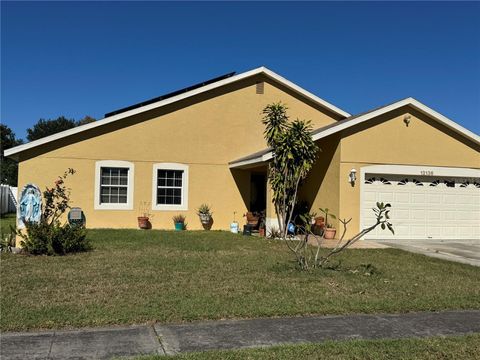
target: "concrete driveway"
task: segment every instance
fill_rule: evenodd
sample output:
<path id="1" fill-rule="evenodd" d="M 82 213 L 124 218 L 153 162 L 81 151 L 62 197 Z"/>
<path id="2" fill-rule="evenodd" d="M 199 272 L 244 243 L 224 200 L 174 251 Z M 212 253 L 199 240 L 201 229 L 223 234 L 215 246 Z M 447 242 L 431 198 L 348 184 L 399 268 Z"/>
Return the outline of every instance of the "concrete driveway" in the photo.
<path id="1" fill-rule="evenodd" d="M 430 239 L 420 240 L 396 240 L 380 241 L 380 243 L 393 247 L 408 251 L 442 259 L 464 263 L 476 266 L 480 266 L 480 239 L 472 240 L 438 240 Z"/>

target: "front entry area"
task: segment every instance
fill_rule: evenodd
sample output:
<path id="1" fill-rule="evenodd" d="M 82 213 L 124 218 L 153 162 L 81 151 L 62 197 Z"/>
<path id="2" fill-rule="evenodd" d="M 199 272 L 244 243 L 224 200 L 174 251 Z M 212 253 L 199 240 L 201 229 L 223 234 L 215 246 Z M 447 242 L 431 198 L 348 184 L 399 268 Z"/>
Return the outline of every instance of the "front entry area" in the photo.
<path id="1" fill-rule="evenodd" d="M 266 207 L 266 193 L 267 179 L 265 173 L 258 173 L 252 172 L 250 180 L 250 204 L 249 211 L 254 212 L 260 212 L 265 211 Z"/>
<path id="2" fill-rule="evenodd" d="M 431 169 L 416 171 L 412 171 L 411 167 L 405 167 L 406 173 L 399 173 L 395 174 L 373 171 L 366 169 L 363 175 L 361 187 L 361 210 L 362 228 L 375 222 L 374 212 L 370 209 L 376 206 L 376 202 L 392 203 L 391 220 L 394 226 L 395 235 L 378 228 L 366 235 L 365 239 L 383 240 L 388 239 L 404 240 L 413 239 L 449 239 L 453 240 L 470 239 L 480 239 L 480 177 L 470 176 L 445 176 L 448 171 L 438 171 Z M 479 170 L 466 169 L 466 175 L 471 175 Z M 454 172 L 461 174 L 461 169 L 455 169 Z M 382 171 L 381 166 L 376 166 L 377 170 Z M 398 166 L 396 170 L 401 170 L 402 166 Z"/>

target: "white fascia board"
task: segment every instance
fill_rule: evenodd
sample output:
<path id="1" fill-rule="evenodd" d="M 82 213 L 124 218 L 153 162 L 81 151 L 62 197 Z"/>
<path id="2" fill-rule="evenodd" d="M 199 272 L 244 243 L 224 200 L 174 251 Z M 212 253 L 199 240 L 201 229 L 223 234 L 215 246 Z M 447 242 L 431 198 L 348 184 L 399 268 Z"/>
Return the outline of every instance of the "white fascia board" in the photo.
<path id="1" fill-rule="evenodd" d="M 271 78 L 298 93 L 342 116 L 347 117 L 351 115 L 323 100 L 270 70 L 263 66 L 228 78 L 187 92 L 173 97 L 114 115 L 105 118 L 97 121 L 64 131 L 21 145 L 5 150 L 4 155 L 8 157 L 32 148 L 72 135 L 101 126 L 117 121 L 121 119 L 171 104 L 178 101 L 227 85 L 259 74 L 263 74 Z"/>
<path id="2" fill-rule="evenodd" d="M 305 97 L 310 99 L 328 109 L 346 118 L 352 115 L 342 110 L 330 103 L 322 99 L 302 88 L 292 82 L 281 76 L 266 68 L 263 69 L 264 74 L 273 79 L 277 81 L 293 91 L 302 95 Z"/>
<path id="3" fill-rule="evenodd" d="M 236 168 L 251 167 L 255 165 L 259 165 L 265 163 L 271 159 L 272 159 L 273 155 L 271 151 L 263 155 L 250 159 L 237 162 L 234 162 L 229 164 L 229 168 L 235 169 Z"/>
<path id="4" fill-rule="evenodd" d="M 397 102 L 388 106 L 381 108 L 359 117 L 353 120 L 347 122 L 343 124 L 339 124 L 319 133 L 313 135 L 313 140 L 315 141 L 343 130 L 364 122 L 405 105 L 409 103 L 408 99 L 404 99 Z"/>
<path id="5" fill-rule="evenodd" d="M 390 105 L 371 112 L 350 121 L 348 121 L 344 124 L 340 123 L 334 127 L 313 135 L 313 140 L 315 141 L 330 135 L 364 122 L 404 106 L 409 105 L 432 118 L 436 121 L 446 126 L 454 131 L 480 145 L 480 137 L 474 133 L 468 130 L 451 120 L 413 98 L 409 97 Z"/>
<path id="6" fill-rule="evenodd" d="M 457 123 L 425 105 L 413 98 L 409 98 L 411 101 L 411 105 L 421 112 L 432 117 L 439 122 L 458 133 L 470 139 L 480 145 L 480 136 L 467 129 L 463 127 Z"/>

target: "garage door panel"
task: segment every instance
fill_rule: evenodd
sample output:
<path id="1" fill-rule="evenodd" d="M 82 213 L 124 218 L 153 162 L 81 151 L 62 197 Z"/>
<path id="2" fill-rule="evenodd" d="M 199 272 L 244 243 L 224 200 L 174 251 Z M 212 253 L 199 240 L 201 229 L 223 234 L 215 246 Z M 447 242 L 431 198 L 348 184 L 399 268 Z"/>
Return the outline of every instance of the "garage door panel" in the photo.
<path id="1" fill-rule="evenodd" d="M 426 227 L 425 225 L 412 225 L 410 228 L 410 234 L 415 237 L 423 238 L 427 238 Z"/>
<path id="2" fill-rule="evenodd" d="M 385 203 L 390 202 L 392 202 L 394 199 L 394 194 L 391 192 L 379 192 L 378 199 L 382 199 L 380 200 Z"/>
<path id="3" fill-rule="evenodd" d="M 458 211 L 457 214 L 456 219 L 461 222 L 466 222 L 471 223 L 471 221 L 476 220 L 480 222 L 480 220 L 478 214 L 473 211 Z"/>
<path id="4" fill-rule="evenodd" d="M 480 238 L 480 188 L 472 185 L 461 187 L 462 181 L 455 178 L 444 179 L 432 177 L 418 177 L 414 179 L 412 176 L 374 174 L 377 181 L 381 178 L 382 182 L 376 181 L 369 184 L 362 184 L 362 202 L 361 207 L 362 223 L 366 226 L 375 220 L 371 208 L 376 206 L 376 201 L 390 202 L 392 206 L 391 213 L 391 221 L 395 230 L 394 237 L 387 231 L 377 229 L 367 237 L 374 239 L 385 239 L 389 238 L 404 239 L 426 238 L 441 239 L 465 239 Z M 480 179 L 474 178 L 475 182 L 480 183 Z M 453 186 L 447 186 L 446 183 Z M 473 183 L 472 179 L 468 180 Z"/>
<path id="5" fill-rule="evenodd" d="M 448 194 L 444 195 L 443 203 L 445 204 L 449 204 L 454 205 L 452 204 L 457 204 L 456 199 L 457 197 L 455 195 L 451 194 Z"/>
<path id="6" fill-rule="evenodd" d="M 426 200 L 428 204 L 433 205 L 438 205 L 442 204 L 442 196 L 437 194 L 427 194 Z M 434 187 L 430 190 L 434 191 Z"/>
<path id="7" fill-rule="evenodd" d="M 427 228 L 427 238 L 440 238 L 442 234 L 443 230 L 441 226 L 433 226 Z"/>
<path id="8" fill-rule="evenodd" d="M 410 218 L 409 210 L 405 209 L 396 209 L 392 208 L 391 213 L 391 217 L 393 220 L 394 218 L 396 222 L 403 221 L 408 221 Z"/>
<path id="9" fill-rule="evenodd" d="M 472 230 L 472 238 L 475 239 L 480 238 L 480 227 L 473 227 Z"/>
<path id="10" fill-rule="evenodd" d="M 371 191 L 365 192 L 365 201 L 371 202 L 372 203 L 376 202 L 376 194 L 375 192 L 370 190 Z"/>
<path id="11" fill-rule="evenodd" d="M 470 226 L 458 226 L 457 229 L 457 235 L 460 237 L 468 237 L 472 236 L 473 238 L 474 231 L 474 227 Z"/>
<path id="12" fill-rule="evenodd" d="M 421 193 L 412 193 L 411 196 L 411 203 L 414 204 L 421 204 L 421 205 L 425 204 L 425 194 Z"/>
<path id="13" fill-rule="evenodd" d="M 372 209 L 370 208 L 366 209 L 364 209 L 362 210 L 362 214 L 364 219 L 370 219 L 368 220 L 375 219 L 374 213 Z"/>
<path id="14" fill-rule="evenodd" d="M 433 222 L 438 221 L 440 223 L 443 217 L 442 215 L 443 215 L 441 211 L 437 210 L 431 210 L 427 212 L 427 220 Z"/>
<path id="15" fill-rule="evenodd" d="M 426 218 L 426 213 L 424 209 L 412 209 L 410 212 L 410 214 L 411 220 L 418 221 L 424 221 Z"/>
<path id="16" fill-rule="evenodd" d="M 397 237 L 401 238 L 409 235 L 410 231 L 409 230 L 409 226 L 407 225 L 400 225 L 398 224 L 394 226 L 394 228 L 396 236 Z M 389 234 L 381 234 L 384 235 L 391 235 L 391 233 Z"/>
<path id="17" fill-rule="evenodd" d="M 400 206 L 403 204 L 407 204 L 407 206 L 410 202 L 410 194 L 408 193 L 395 193 L 394 196 L 394 202 Z"/>
<path id="18" fill-rule="evenodd" d="M 456 216 L 457 212 L 455 211 L 448 210 L 444 210 L 444 219 L 447 220 L 456 220 L 457 218 Z"/>
<path id="19" fill-rule="evenodd" d="M 467 205 L 471 205 L 469 206 L 475 205 L 475 203 L 479 200 L 474 196 L 469 195 L 471 196 L 463 195 L 463 194 L 457 196 L 457 202 L 458 204 Z"/>

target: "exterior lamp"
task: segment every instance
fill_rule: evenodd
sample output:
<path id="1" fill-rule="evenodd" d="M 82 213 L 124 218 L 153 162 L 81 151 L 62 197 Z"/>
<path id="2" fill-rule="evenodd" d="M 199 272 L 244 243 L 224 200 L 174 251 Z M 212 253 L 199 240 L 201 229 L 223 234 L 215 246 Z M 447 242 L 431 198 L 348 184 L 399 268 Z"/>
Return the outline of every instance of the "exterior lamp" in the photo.
<path id="1" fill-rule="evenodd" d="M 349 176 L 349 181 L 351 184 L 353 186 L 356 180 L 356 169 L 352 168 L 350 171 Z"/>

